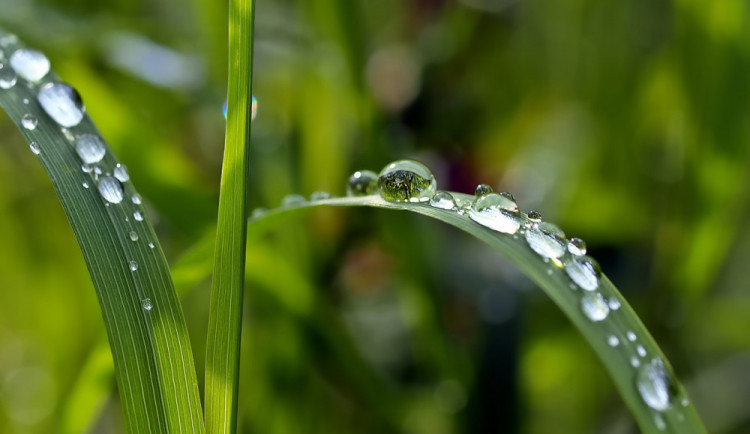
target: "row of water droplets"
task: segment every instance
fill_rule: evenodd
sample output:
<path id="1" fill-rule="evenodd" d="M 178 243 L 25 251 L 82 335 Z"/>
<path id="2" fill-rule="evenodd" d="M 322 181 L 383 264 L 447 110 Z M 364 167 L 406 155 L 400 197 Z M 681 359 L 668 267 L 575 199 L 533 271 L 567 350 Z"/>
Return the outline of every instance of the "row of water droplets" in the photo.
<path id="1" fill-rule="evenodd" d="M 89 189 L 93 183 L 106 206 L 121 205 L 126 197 L 123 185 L 131 180 L 126 166 L 117 162 L 109 169 L 105 160 L 107 148 L 102 138 L 98 135 L 87 133 L 76 134 L 75 130 L 81 123 L 85 115 L 85 107 L 79 94 L 72 86 L 54 80 L 50 71 L 50 62 L 44 54 L 38 51 L 17 46 L 19 40 L 13 35 L 0 35 L 0 91 L 7 91 L 16 86 L 23 86 L 36 95 L 36 101 L 46 114 L 60 127 L 60 131 L 70 143 L 81 161 L 81 171 L 84 175 L 84 180 L 80 183 L 82 188 Z M 134 208 L 133 212 L 123 210 L 127 216 L 123 219 L 132 226 L 127 238 L 132 242 L 138 242 L 141 238 L 138 233 L 138 223 L 144 221 L 141 196 L 134 192 L 129 199 Z M 32 136 L 38 125 L 38 118 L 30 112 L 22 116 L 21 125 Z M 31 152 L 40 156 L 44 150 L 44 144 L 32 139 L 30 143 Z M 150 311 L 153 305 L 149 297 L 141 297 L 141 306 L 146 311 Z M 131 272 L 137 272 L 139 265 L 135 259 L 129 259 L 126 265 Z M 27 97 L 21 101 L 29 107 L 32 103 Z M 155 249 L 154 242 L 147 242 L 148 249 Z M 131 223 L 131 215 L 135 223 Z"/>

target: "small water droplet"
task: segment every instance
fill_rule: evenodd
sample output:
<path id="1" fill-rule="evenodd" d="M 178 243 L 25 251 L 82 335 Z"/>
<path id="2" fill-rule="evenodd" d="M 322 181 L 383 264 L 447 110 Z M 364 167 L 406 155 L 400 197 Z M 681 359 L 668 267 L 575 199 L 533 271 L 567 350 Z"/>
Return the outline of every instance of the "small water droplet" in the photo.
<path id="1" fill-rule="evenodd" d="M 611 297 L 608 302 L 610 309 L 614 311 L 618 310 L 621 306 L 621 302 L 615 297 Z"/>
<path id="2" fill-rule="evenodd" d="M 87 173 L 91 173 L 93 170 L 94 169 L 90 166 L 86 164 L 83 164 L 81 167 L 82 172 Z"/>
<path id="3" fill-rule="evenodd" d="M 542 216 L 539 212 L 531 210 L 528 214 L 528 219 L 535 223 L 540 223 L 542 220 Z"/>
<path id="4" fill-rule="evenodd" d="M 351 175 L 348 181 L 347 188 L 347 196 L 364 196 L 374 194 L 377 192 L 378 175 L 371 171 L 367 170 L 361 170 L 363 171 L 358 171 Z"/>
<path id="5" fill-rule="evenodd" d="M 75 138 L 68 128 L 61 128 L 60 130 L 66 138 L 68 140 L 72 142 L 76 141 L 75 140 Z"/>
<path id="6" fill-rule="evenodd" d="M 15 72 L 10 66 L 4 65 L 0 63 L 0 89 L 10 89 L 16 84 L 17 80 L 17 76 Z"/>
<path id="7" fill-rule="evenodd" d="M 256 208 L 251 212 L 250 219 L 254 220 L 262 217 L 267 214 L 268 210 L 264 208 L 260 207 Z"/>
<path id="8" fill-rule="evenodd" d="M 456 207 L 456 203 L 453 197 L 449 192 L 443 191 L 438 191 L 430 200 L 429 205 L 435 208 L 447 210 L 451 210 Z"/>
<path id="9" fill-rule="evenodd" d="M 15 72 L 29 82 L 36 82 L 42 79 L 50 71 L 50 62 L 44 54 L 38 51 L 29 49 L 19 49 L 12 54 L 10 58 L 10 63 Z"/>
<path id="10" fill-rule="evenodd" d="M 152 302 L 150 298 L 146 298 L 141 301 L 143 309 L 147 311 L 151 311 L 153 307 L 153 306 Z"/>
<path id="11" fill-rule="evenodd" d="M 102 174 L 102 169 L 98 166 L 94 166 L 93 170 L 95 175 L 98 177 L 98 176 Z M 108 173 L 107 176 L 110 176 Z"/>
<path id="12" fill-rule="evenodd" d="M 597 289 L 599 285 L 599 281 L 601 273 L 598 263 L 593 258 L 586 256 L 572 256 L 565 264 L 565 270 L 571 280 L 584 290 L 593 291 Z"/>
<path id="13" fill-rule="evenodd" d="M 490 193 L 475 200 L 469 212 L 469 217 L 474 221 L 484 226 L 496 231 L 508 234 L 513 234 L 517 232 L 521 224 L 520 215 L 516 203 L 504 195 L 492 193 Z"/>
<path id="14" fill-rule="evenodd" d="M 646 352 L 645 348 L 641 345 L 638 345 L 636 349 L 638 354 L 642 357 L 646 357 L 647 352 Z"/>
<path id="15" fill-rule="evenodd" d="M 378 177 L 378 187 L 381 197 L 387 201 L 396 202 L 422 202 L 429 201 L 436 191 L 436 181 L 432 173 L 426 166 L 419 162 L 414 160 L 399 160 L 386 165 L 380 173 Z"/>
<path id="16" fill-rule="evenodd" d="M 654 417 L 654 423 L 658 430 L 662 431 L 666 429 L 666 424 L 661 414 L 655 414 Z"/>
<path id="17" fill-rule="evenodd" d="M 84 134 L 75 139 L 75 148 L 77 153 L 83 162 L 87 165 L 96 163 L 102 160 L 106 153 L 106 149 L 104 143 L 100 137 L 92 134 Z M 91 170 L 90 166 L 84 166 L 90 172 Z M 85 173 L 87 170 L 84 169 Z"/>
<path id="18" fill-rule="evenodd" d="M 88 182 L 84 181 L 83 183 L 82 181 L 82 186 L 86 189 L 90 188 L 89 187 L 89 186 Z"/>
<path id="19" fill-rule="evenodd" d="M 460 197 L 456 197 L 454 198 L 456 205 L 458 215 L 462 215 L 466 212 L 470 210 L 473 202 L 471 200 Z"/>
<path id="20" fill-rule="evenodd" d="M 684 397 L 683 397 L 680 402 L 683 407 L 687 407 L 689 405 L 689 401 L 688 398 Z"/>
<path id="21" fill-rule="evenodd" d="M 584 313 L 591 321 L 598 322 L 603 320 L 609 315 L 609 307 L 600 293 L 584 293 L 581 299 L 581 308 Z"/>
<path id="22" fill-rule="evenodd" d="M 306 203 L 306 199 L 302 196 L 298 194 L 289 194 L 283 198 L 281 205 L 282 208 L 292 208 L 301 206 Z"/>
<path id="23" fill-rule="evenodd" d="M 98 188 L 101 195 L 108 202 L 116 204 L 122 202 L 123 198 L 123 190 L 121 185 L 119 181 L 112 177 L 104 177 L 99 181 Z"/>
<path id="24" fill-rule="evenodd" d="M 41 150 L 38 143 L 34 141 L 31 141 L 29 144 L 30 149 L 35 155 L 39 155 L 41 151 Z"/>
<path id="25" fill-rule="evenodd" d="M 574 237 L 569 240 L 567 247 L 568 251 L 573 255 L 577 256 L 581 256 L 586 255 L 587 249 L 585 241 L 579 238 Z"/>
<path id="26" fill-rule="evenodd" d="M 153 249 L 155 248 L 155 244 L 153 242 L 149 242 L 148 245 L 149 248 Z"/>
<path id="27" fill-rule="evenodd" d="M 84 117 L 85 108 L 82 100 L 79 94 L 72 86 L 62 83 L 48 83 L 41 88 L 37 98 L 41 106 L 50 117 L 61 126 L 69 128 L 78 125 Z"/>
<path id="28" fill-rule="evenodd" d="M 23 104 L 28 105 L 30 101 L 28 98 L 23 98 L 22 100 Z"/>
<path id="29" fill-rule="evenodd" d="M 619 339 L 614 335 L 609 335 L 607 339 L 607 342 L 609 346 L 613 347 L 617 347 L 619 344 Z"/>
<path id="30" fill-rule="evenodd" d="M 139 211 L 135 211 L 133 214 L 134 219 L 139 222 L 144 220 L 142 213 Z"/>
<path id="31" fill-rule="evenodd" d="M 135 231 L 131 231 L 129 234 L 129 239 L 130 237 L 131 241 L 138 241 L 139 237 L 137 233 Z"/>
<path id="32" fill-rule="evenodd" d="M 632 367 L 636 368 L 640 366 L 640 361 L 637 357 L 633 356 L 632 358 L 631 356 L 630 362 Z"/>
<path id="33" fill-rule="evenodd" d="M 632 342 L 635 342 L 637 338 L 636 334 L 632 331 L 627 331 L 626 335 L 628 340 Z"/>
<path id="34" fill-rule="evenodd" d="M 34 130 L 37 126 L 38 122 L 37 117 L 31 114 L 26 114 L 22 117 L 21 122 L 23 127 L 28 130 Z"/>
<path id="35" fill-rule="evenodd" d="M 132 203 L 136 205 L 140 205 L 142 203 L 142 199 L 141 197 L 138 193 L 134 193 L 131 199 Z"/>
<path id="36" fill-rule="evenodd" d="M 15 44 L 18 42 L 18 37 L 14 34 L 4 34 L 0 39 L 0 47 L 6 47 L 10 45 Z M 1 56 L 0 57 L 1 58 L 5 55 Z M 1 54 L 3 52 L 1 51 L 0 51 Z"/>
<path id="37" fill-rule="evenodd" d="M 654 358 L 649 362 L 645 363 L 638 372 L 637 381 L 637 388 L 644 402 L 651 408 L 657 411 L 665 411 L 671 406 L 671 399 L 674 394 L 675 384 L 667 370 L 663 361 L 659 358 Z"/>
<path id="38" fill-rule="evenodd" d="M 332 197 L 330 193 L 323 191 L 316 191 L 311 194 L 310 199 L 312 201 L 318 201 L 330 199 Z"/>
<path id="39" fill-rule="evenodd" d="M 129 263 L 129 267 L 131 271 L 135 271 L 138 269 L 138 265 L 136 261 L 132 260 Z"/>
<path id="40" fill-rule="evenodd" d="M 479 184 L 475 189 L 474 193 L 476 198 L 478 198 L 482 197 L 491 193 L 493 193 L 493 189 L 490 185 L 486 184 Z"/>
<path id="41" fill-rule="evenodd" d="M 128 171 L 126 166 L 123 164 L 118 163 L 115 168 L 113 172 L 115 178 L 122 182 L 126 182 L 130 179 Z"/>
<path id="42" fill-rule="evenodd" d="M 543 229 L 545 227 L 540 224 L 535 224 L 531 227 L 524 234 L 528 245 L 538 254 L 544 258 L 558 258 L 564 255 L 565 251 L 565 240 L 561 238 L 554 232 L 549 232 Z"/>

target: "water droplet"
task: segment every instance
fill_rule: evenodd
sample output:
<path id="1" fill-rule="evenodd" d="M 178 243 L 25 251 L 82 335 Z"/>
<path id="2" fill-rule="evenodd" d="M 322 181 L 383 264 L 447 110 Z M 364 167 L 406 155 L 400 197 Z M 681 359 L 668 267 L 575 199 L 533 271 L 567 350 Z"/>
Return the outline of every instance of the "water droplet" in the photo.
<path id="1" fill-rule="evenodd" d="M 29 49 L 19 49 L 12 54 L 10 58 L 10 64 L 17 74 L 30 82 L 36 82 L 42 79 L 50 71 L 50 62 L 44 54 L 38 51 Z"/>
<path id="2" fill-rule="evenodd" d="M 133 214 L 134 219 L 139 222 L 144 220 L 142 213 L 139 211 L 135 211 Z"/>
<path id="3" fill-rule="evenodd" d="M 130 237 L 131 241 L 138 241 L 139 237 L 137 233 L 135 231 L 131 231 L 129 234 L 129 239 Z"/>
<path id="4" fill-rule="evenodd" d="M 542 216 L 539 212 L 531 210 L 528 214 L 528 219 L 535 223 L 540 223 L 542 220 Z"/>
<path id="5" fill-rule="evenodd" d="M 106 148 L 101 138 L 92 134 L 84 134 L 75 139 L 75 148 L 77 153 L 83 162 L 87 165 L 96 163 L 102 160 L 106 153 Z M 89 166 L 83 166 L 88 168 L 88 172 L 92 170 Z M 85 173 L 87 170 L 84 169 Z"/>
<path id="6" fill-rule="evenodd" d="M 453 197 L 449 192 L 443 191 L 439 191 L 431 197 L 429 203 L 431 207 L 447 210 L 451 210 L 457 206 Z"/>
<path id="7" fill-rule="evenodd" d="M 601 273 L 599 266 L 595 260 L 587 256 L 573 256 L 565 264 L 565 270 L 571 280 L 584 290 L 593 291 L 597 289 L 599 285 L 599 280 Z"/>
<path id="8" fill-rule="evenodd" d="M 86 189 L 90 188 L 89 187 L 89 186 L 88 182 L 84 181 L 83 183 L 82 181 L 82 186 Z"/>
<path id="9" fill-rule="evenodd" d="M 581 299 L 581 308 L 585 315 L 592 321 L 596 322 L 604 320 L 609 315 L 609 307 L 600 293 L 584 293 Z"/>
<path id="10" fill-rule="evenodd" d="M 637 338 L 636 334 L 632 331 L 627 331 L 626 335 L 628 340 L 632 342 L 635 342 Z"/>
<path id="11" fill-rule="evenodd" d="M 148 245 L 149 248 L 153 249 L 155 248 L 155 244 L 153 242 L 149 242 Z"/>
<path id="12" fill-rule="evenodd" d="M 666 424 L 661 414 L 655 414 L 654 417 L 654 423 L 658 430 L 662 431 L 666 429 Z"/>
<path id="13" fill-rule="evenodd" d="M 636 368 L 640 366 L 640 361 L 637 357 L 633 356 L 632 358 L 631 356 L 630 362 L 632 367 Z"/>
<path id="14" fill-rule="evenodd" d="M 75 138 L 68 128 L 61 128 L 60 130 L 66 138 L 68 140 L 72 142 L 76 141 L 75 140 Z"/>
<path id="15" fill-rule="evenodd" d="M 608 302 L 610 309 L 614 311 L 618 310 L 621 306 L 621 302 L 615 297 L 611 297 Z"/>
<path id="16" fill-rule="evenodd" d="M 644 402 L 651 408 L 658 411 L 665 411 L 671 406 L 671 398 L 674 394 L 675 384 L 667 370 L 663 362 L 660 358 L 654 358 L 649 362 L 645 363 L 638 372 L 637 381 L 637 388 Z"/>
<path id="17" fill-rule="evenodd" d="M 689 405 L 689 401 L 688 398 L 684 397 L 683 397 L 680 402 L 683 407 L 687 407 Z"/>
<path id="18" fill-rule="evenodd" d="M 574 237 L 569 240 L 567 247 L 568 251 L 572 254 L 576 256 L 582 256 L 586 254 L 587 250 L 585 241 L 579 238 Z"/>
<path id="19" fill-rule="evenodd" d="M 513 234 L 517 232 L 521 225 L 520 216 L 516 203 L 503 195 L 490 193 L 475 200 L 469 212 L 469 217 L 474 221 L 484 226 L 496 231 L 509 234 Z"/>
<path id="20" fill-rule="evenodd" d="M 478 198 L 482 197 L 491 193 L 493 193 L 493 189 L 490 185 L 486 184 L 479 184 L 475 189 L 475 197 Z"/>
<path id="21" fill-rule="evenodd" d="M 136 193 L 133 195 L 131 199 L 132 203 L 136 205 L 140 205 L 142 203 L 142 199 L 140 195 Z"/>
<path id="22" fill-rule="evenodd" d="M 141 301 L 143 309 L 147 311 L 151 311 L 153 307 L 153 306 L 152 302 L 150 298 L 146 298 Z"/>
<path id="23" fill-rule="evenodd" d="M 283 198 L 281 206 L 284 208 L 290 208 L 302 206 L 306 203 L 306 199 L 302 196 L 298 194 L 289 194 Z"/>
<path id="24" fill-rule="evenodd" d="M 129 267 L 131 271 L 135 271 L 138 269 L 138 265 L 136 261 L 132 260 L 129 263 Z"/>
<path id="25" fill-rule="evenodd" d="M 126 182 L 130 179 L 128 171 L 126 166 L 122 164 L 118 163 L 115 168 L 113 172 L 115 178 L 122 182 Z"/>
<path id="26" fill-rule="evenodd" d="M 21 122 L 23 127 L 28 130 L 34 130 L 37 126 L 38 122 L 37 117 L 31 114 L 26 114 L 22 117 Z"/>
<path id="27" fill-rule="evenodd" d="M 473 202 L 471 200 L 462 198 L 463 197 L 456 197 L 454 198 L 456 205 L 458 214 L 461 215 L 470 210 Z"/>
<path id="28" fill-rule="evenodd" d="M 330 199 L 332 197 L 330 193 L 323 191 L 316 191 L 311 194 L 310 199 L 312 201 L 317 201 Z"/>
<path id="29" fill-rule="evenodd" d="M 377 192 L 378 175 L 371 171 L 368 170 L 356 171 L 349 179 L 347 186 L 347 196 L 364 196 L 374 194 Z"/>
<path id="30" fill-rule="evenodd" d="M 255 120 L 257 116 L 258 108 L 258 102 L 255 96 L 252 96 L 251 101 L 251 120 Z"/>
<path id="31" fill-rule="evenodd" d="M 112 177 L 104 177 L 99 181 L 98 188 L 101 195 L 108 202 L 116 204 L 122 202 L 123 198 L 123 190 L 121 185 L 119 181 Z"/>
<path id="32" fill-rule="evenodd" d="M 102 169 L 98 166 L 94 166 L 93 170 L 95 175 L 98 177 L 98 176 L 102 174 Z M 109 174 L 106 175 L 109 176 Z"/>
<path id="33" fill-rule="evenodd" d="M 0 89 L 9 89 L 13 87 L 17 81 L 17 76 L 13 69 L 6 65 L 0 64 Z"/>
<path id="34" fill-rule="evenodd" d="M 254 220 L 262 217 L 268 213 L 267 209 L 259 207 L 260 208 L 255 208 L 252 212 L 250 216 L 250 219 Z"/>
<path id="35" fill-rule="evenodd" d="M 613 347 L 617 347 L 619 344 L 619 339 L 614 335 L 609 335 L 607 339 L 607 342 L 609 346 Z"/>
<path id="36" fill-rule="evenodd" d="M 37 98 L 41 106 L 50 117 L 61 126 L 69 128 L 78 125 L 84 117 L 85 108 L 82 100 L 79 94 L 72 86 L 62 83 L 48 83 L 41 88 Z"/>
<path id="37" fill-rule="evenodd" d="M 14 34 L 4 34 L 0 39 L 0 47 L 6 47 L 12 44 L 16 44 L 18 41 L 18 37 Z M 1 54 L 3 52 L 1 51 L 0 51 Z"/>
<path id="38" fill-rule="evenodd" d="M 646 352 L 645 348 L 641 345 L 638 345 L 637 348 L 637 353 L 642 357 L 646 357 L 647 352 Z"/>
<path id="39" fill-rule="evenodd" d="M 30 149 L 35 155 L 39 155 L 41 151 L 41 150 L 38 143 L 34 141 L 31 141 L 29 144 Z"/>
<path id="40" fill-rule="evenodd" d="M 419 162 L 414 160 L 400 160 L 391 163 L 384 167 L 380 173 L 378 179 L 378 186 L 381 197 L 387 201 L 396 202 L 422 202 L 429 201 L 436 191 L 436 181 L 432 173 L 426 166 Z"/>
<path id="41" fill-rule="evenodd" d="M 565 251 L 565 240 L 559 237 L 556 233 L 545 231 L 541 224 L 535 224 L 525 232 L 525 238 L 529 246 L 538 254 L 544 258 L 558 258 L 564 255 Z"/>

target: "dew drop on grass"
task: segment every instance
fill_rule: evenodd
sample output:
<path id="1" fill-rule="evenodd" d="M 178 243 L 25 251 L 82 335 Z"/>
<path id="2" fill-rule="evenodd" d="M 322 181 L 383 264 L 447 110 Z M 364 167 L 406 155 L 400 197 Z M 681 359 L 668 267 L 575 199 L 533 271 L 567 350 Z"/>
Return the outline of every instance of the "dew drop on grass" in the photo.
<path id="1" fill-rule="evenodd" d="M 122 202 L 123 198 L 123 190 L 121 185 L 119 181 L 112 177 L 104 177 L 99 181 L 98 188 L 100 193 L 103 198 L 108 202 L 116 204 Z"/>
<path id="2" fill-rule="evenodd" d="M 472 203 L 472 201 L 470 200 L 459 197 L 455 197 L 455 201 L 457 209 L 457 213 L 460 215 L 464 214 L 471 209 Z"/>
<path id="3" fill-rule="evenodd" d="M 312 201 L 318 201 L 330 199 L 333 196 L 329 193 L 324 191 L 316 191 L 311 194 L 310 199 Z"/>
<path id="4" fill-rule="evenodd" d="M 666 424 L 661 414 L 655 414 L 654 417 L 654 423 L 658 430 L 662 431 L 666 429 Z"/>
<path id="5" fill-rule="evenodd" d="M 267 214 L 267 209 L 259 207 L 260 208 L 256 208 L 251 212 L 250 217 L 251 220 L 259 219 L 260 218 Z"/>
<path id="6" fill-rule="evenodd" d="M 131 231 L 129 234 L 129 237 L 133 242 L 138 241 L 139 237 L 137 233 L 135 231 Z"/>
<path id="7" fill-rule="evenodd" d="M 153 306 L 152 302 L 150 298 L 146 298 L 141 301 L 143 309 L 146 311 L 151 311 L 153 307 Z"/>
<path id="8" fill-rule="evenodd" d="M 633 356 L 630 360 L 631 366 L 634 366 L 632 367 L 636 368 L 640 366 L 640 361 L 637 357 Z"/>
<path id="9" fill-rule="evenodd" d="M 34 141 L 31 141 L 29 144 L 30 149 L 35 155 L 39 155 L 41 151 L 40 147 L 38 143 Z"/>
<path id="10" fill-rule="evenodd" d="M 447 210 L 451 210 L 456 207 L 456 203 L 453 197 L 449 192 L 443 191 L 439 191 L 431 197 L 429 202 L 430 206 L 435 208 Z"/>
<path id="11" fill-rule="evenodd" d="M 528 219 L 533 222 L 536 223 L 540 223 L 542 220 L 542 216 L 539 212 L 531 210 L 528 214 Z"/>
<path id="12" fill-rule="evenodd" d="M 638 345 L 636 349 L 638 354 L 642 357 L 646 357 L 647 352 L 646 352 L 645 348 L 641 345 Z"/>
<path id="13" fill-rule="evenodd" d="M 79 94 L 72 86 L 62 83 L 48 83 L 41 88 L 37 97 L 41 106 L 50 117 L 61 126 L 68 128 L 78 125 L 84 117 L 85 108 L 82 100 Z"/>
<path id="14" fill-rule="evenodd" d="M 102 160 L 106 153 L 106 149 L 103 142 L 100 137 L 92 134 L 84 134 L 75 139 L 75 148 L 77 153 L 83 162 L 87 165 L 97 163 Z M 92 169 L 88 166 L 84 166 L 84 170 L 85 172 L 87 167 L 89 173 Z"/>
<path id="15" fill-rule="evenodd" d="M 635 342 L 637 338 L 636 334 L 632 331 L 627 331 L 626 335 L 628 340 L 632 342 Z"/>
<path id="16" fill-rule="evenodd" d="M 149 248 L 153 249 L 155 248 L 155 244 L 153 242 L 149 242 L 148 245 Z"/>
<path id="17" fill-rule="evenodd" d="M 10 89 L 16 84 L 17 80 L 17 76 L 13 69 L 10 67 L 1 63 L 0 64 L 0 89 Z"/>
<path id="18" fill-rule="evenodd" d="M 599 281 L 601 273 L 598 263 L 594 259 L 587 256 L 574 256 L 564 263 L 565 270 L 571 280 L 584 290 L 593 291 L 597 289 L 599 285 Z"/>
<path id="19" fill-rule="evenodd" d="M 517 232 L 521 225 L 520 214 L 516 202 L 506 195 L 490 193 L 476 199 L 473 203 L 468 216 L 474 221 L 488 228 L 502 233 L 513 234 Z"/>
<path id="20" fill-rule="evenodd" d="M 82 186 L 86 189 L 90 188 L 89 187 L 89 186 L 88 182 L 84 181 L 83 183 L 82 181 Z"/>
<path id="21" fill-rule="evenodd" d="M 122 182 L 126 182 L 130 179 L 128 171 L 126 166 L 123 164 L 118 163 L 115 168 L 113 172 L 114 177 L 118 179 L 118 180 Z"/>
<path id="22" fill-rule="evenodd" d="M 660 358 L 654 358 L 651 361 L 644 363 L 638 372 L 637 379 L 637 388 L 644 402 L 651 408 L 657 411 L 666 411 L 671 405 L 672 397 L 674 396 L 675 384 L 663 362 Z"/>
<path id="23" fill-rule="evenodd" d="M 19 49 L 12 54 L 10 58 L 10 64 L 19 76 L 30 82 L 36 82 L 42 79 L 50 71 L 50 62 L 44 54 L 38 51 L 29 49 Z"/>
<path id="24" fill-rule="evenodd" d="M 306 199 L 302 196 L 298 194 L 289 194 L 283 198 L 281 206 L 284 208 L 292 208 L 301 206 L 306 203 Z"/>
<path id="25" fill-rule="evenodd" d="M 139 211 L 135 211 L 133 214 L 134 219 L 139 222 L 144 220 L 142 213 Z"/>
<path id="26" fill-rule="evenodd" d="M 557 231 L 553 230 L 549 231 L 544 229 L 548 227 L 541 224 L 535 224 L 525 231 L 525 238 L 531 249 L 544 258 L 558 258 L 564 255 L 565 251 L 565 240 L 558 235 Z"/>
<path id="27" fill-rule="evenodd" d="M 347 196 L 365 196 L 377 193 L 378 175 L 371 171 L 367 170 L 361 170 L 363 171 L 358 171 L 351 175 L 348 181 L 347 188 Z"/>
<path id="28" fill-rule="evenodd" d="M 613 297 L 608 300 L 608 302 L 609 306 L 612 311 L 614 311 L 618 310 L 621 306 L 621 302 L 615 297 Z"/>
<path id="29" fill-rule="evenodd" d="M 383 168 L 378 177 L 378 187 L 381 197 L 387 201 L 394 202 L 426 202 L 435 194 L 437 185 L 434 177 L 432 173 L 426 166 L 419 162 L 414 160 L 398 160 L 387 165 Z"/>
<path id="30" fill-rule="evenodd" d="M 38 119 L 34 115 L 30 114 L 26 114 L 22 116 L 21 122 L 22 126 L 27 130 L 31 131 L 36 129 L 38 123 Z"/>
<path id="31" fill-rule="evenodd" d="M 129 263 L 129 268 L 131 271 L 135 271 L 138 269 L 138 265 L 136 261 L 135 260 L 131 260 Z"/>
<path id="32" fill-rule="evenodd" d="M 585 241 L 579 238 L 575 237 L 569 240 L 567 247 L 568 251 L 573 255 L 578 256 L 582 256 L 586 254 L 587 250 Z"/>
<path id="33" fill-rule="evenodd" d="M 136 205 L 140 205 L 142 203 L 142 199 L 140 195 L 136 193 L 133 195 L 131 199 L 132 203 Z"/>
<path id="34" fill-rule="evenodd" d="M 486 184 L 479 184 L 475 189 L 474 193 L 476 198 L 478 198 L 482 197 L 491 193 L 493 193 L 493 189 L 490 185 Z"/>
<path id="35" fill-rule="evenodd" d="M 609 335 L 607 339 L 607 342 L 609 346 L 613 347 L 617 347 L 619 344 L 619 339 L 614 335 Z"/>
<path id="36" fill-rule="evenodd" d="M 581 307 L 583 312 L 591 321 L 598 322 L 603 320 L 609 315 L 609 308 L 606 302 L 600 293 L 584 293 L 581 299 Z"/>

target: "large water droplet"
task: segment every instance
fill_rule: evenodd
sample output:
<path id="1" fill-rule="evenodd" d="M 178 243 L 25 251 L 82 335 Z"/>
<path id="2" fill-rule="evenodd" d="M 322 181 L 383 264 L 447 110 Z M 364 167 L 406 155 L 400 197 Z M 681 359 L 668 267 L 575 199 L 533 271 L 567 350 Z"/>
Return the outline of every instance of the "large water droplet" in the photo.
<path id="1" fill-rule="evenodd" d="M 347 196 L 364 196 L 374 194 L 377 192 L 378 175 L 371 171 L 368 170 L 356 171 L 349 179 L 347 186 Z"/>
<path id="2" fill-rule="evenodd" d="M 457 206 L 453 197 L 449 192 L 443 191 L 439 191 L 430 198 L 430 206 L 437 208 L 447 210 L 451 210 Z"/>
<path id="3" fill-rule="evenodd" d="M 15 85 L 17 81 L 17 76 L 13 69 L 10 67 L 1 63 L 0 64 L 0 89 L 9 89 Z"/>
<path id="4" fill-rule="evenodd" d="M 529 246 L 538 254 L 544 258 L 560 258 L 565 252 L 565 240 L 561 238 L 554 232 L 549 232 L 543 229 L 544 226 L 540 224 L 535 224 L 525 232 L 525 238 Z"/>
<path id="5" fill-rule="evenodd" d="M 284 208 L 290 208 L 302 206 L 306 203 L 306 199 L 302 196 L 298 194 L 289 194 L 283 198 L 281 206 Z"/>
<path id="6" fill-rule="evenodd" d="M 24 128 L 30 131 L 35 129 L 36 128 L 38 123 L 38 119 L 34 115 L 30 114 L 24 114 L 21 120 L 21 123 Z"/>
<path id="7" fill-rule="evenodd" d="M 574 256 L 565 262 L 565 270 L 571 280 L 584 290 L 593 291 L 597 289 L 599 285 L 599 281 L 601 273 L 599 266 L 595 260 L 587 256 Z"/>
<path id="8" fill-rule="evenodd" d="M 118 163 L 115 168 L 113 172 L 114 177 L 118 179 L 118 180 L 122 182 L 126 182 L 130 179 L 128 171 L 126 166 L 122 164 Z"/>
<path id="9" fill-rule="evenodd" d="M 152 302 L 150 298 L 146 298 L 141 301 L 143 309 L 147 311 L 151 311 L 153 307 L 153 306 Z"/>
<path id="10" fill-rule="evenodd" d="M 72 87 L 63 83 L 48 83 L 41 88 L 37 97 L 40 104 L 47 114 L 60 125 L 67 128 L 78 125 L 84 117 L 85 108 L 82 99 L 76 90 Z"/>
<path id="11" fill-rule="evenodd" d="M 380 173 L 378 179 L 378 186 L 381 197 L 387 201 L 396 202 L 422 202 L 429 201 L 436 191 L 436 181 L 432 173 L 426 166 L 419 162 L 414 160 L 400 160 L 391 163 L 384 167 Z"/>
<path id="12" fill-rule="evenodd" d="M 103 198 L 108 202 L 116 204 L 122 202 L 123 198 L 123 190 L 121 185 L 119 181 L 112 177 L 104 177 L 99 181 L 98 188 L 100 193 Z"/>
<path id="13" fill-rule="evenodd" d="M 475 189 L 475 197 L 478 198 L 494 192 L 493 188 L 490 185 L 486 184 L 479 184 Z"/>
<path id="14" fill-rule="evenodd" d="M 29 49 L 19 49 L 12 54 L 10 58 L 10 63 L 15 72 L 28 81 L 32 82 L 36 82 L 42 79 L 50 70 L 50 62 L 44 54 L 38 51 Z"/>
<path id="15" fill-rule="evenodd" d="M 138 269 L 138 265 L 136 261 L 135 260 L 131 260 L 129 263 L 129 268 L 131 271 L 135 271 Z"/>
<path id="16" fill-rule="evenodd" d="M 106 149 L 104 143 L 98 136 L 91 134 L 83 134 L 76 139 L 75 144 L 75 148 L 78 155 L 85 164 L 93 164 L 102 160 L 106 153 Z M 92 170 L 89 167 L 89 172 Z"/>
<path id="17" fill-rule="evenodd" d="M 584 313 L 591 321 L 598 322 L 603 320 L 609 315 L 609 307 L 600 293 L 584 293 L 581 299 L 581 308 Z"/>
<path id="18" fill-rule="evenodd" d="M 581 256 L 586 254 L 587 250 L 585 241 L 579 238 L 574 237 L 569 240 L 567 247 L 568 251 L 573 255 L 577 256 Z"/>
<path id="19" fill-rule="evenodd" d="M 644 402 L 651 408 L 658 411 L 665 411 L 671 406 L 671 400 L 675 390 L 675 384 L 667 370 L 663 362 L 660 358 L 654 358 L 650 362 L 646 363 L 639 369 L 637 379 L 637 388 Z"/>
<path id="20" fill-rule="evenodd" d="M 34 141 L 31 141 L 29 144 L 30 149 L 35 155 L 39 155 L 41 151 L 40 147 L 38 143 Z"/>
<path id="21" fill-rule="evenodd" d="M 516 203 L 505 195 L 490 193 L 475 200 L 469 212 L 469 217 L 474 221 L 484 226 L 496 231 L 509 234 L 513 234 L 517 232 L 521 224 L 520 215 Z"/>

